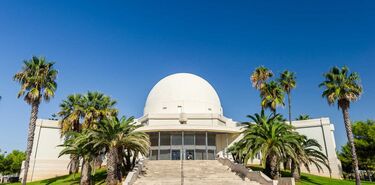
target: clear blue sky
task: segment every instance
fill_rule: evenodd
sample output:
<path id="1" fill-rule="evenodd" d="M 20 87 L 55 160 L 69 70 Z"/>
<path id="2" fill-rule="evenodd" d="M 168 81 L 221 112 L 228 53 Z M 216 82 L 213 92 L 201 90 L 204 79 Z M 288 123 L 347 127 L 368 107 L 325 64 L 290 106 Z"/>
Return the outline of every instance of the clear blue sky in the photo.
<path id="1" fill-rule="evenodd" d="M 182 2 L 170 1 L 133 1 L 126 3 L 119 1 L 0 1 L 0 94 L 3 98 L 0 103 L 0 148 L 8 150 L 17 149 L 25 149 L 30 107 L 21 99 L 15 98 L 20 86 L 12 80 L 12 75 L 21 69 L 22 61 L 34 55 L 42 55 L 55 62 L 59 71 L 57 96 L 50 102 L 42 104 L 40 108 L 40 118 L 48 118 L 59 110 L 57 105 L 68 95 L 74 93 L 83 93 L 89 90 L 100 90 L 117 100 L 121 114 L 141 116 L 145 100 L 149 91 L 158 80 L 170 74 L 181 72 L 194 73 L 208 80 L 216 89 L 221 99 L 225 115 L 239 121 L 245 121 L 246 114 L 253 114 L 259 110 L 259 101 L 258 92 L 251 87 L 248 74 L 257 66 L 264 65 L 271 68 L 276 74 L 286 69 L 296 72 L 298 79 L 298 87 L 293 93 L 293 118 L 302 113 L 309 114 L 313 117 L 330 117 L 336 128 L 335 135 L 338 146 L 346 142 L 345 132 L 340 111 L 335 107 L 329 107 L 321 95 L 318 85 L 323 79 L 322 74 L 334 65 L 346 65 L 361 75 L 364 88 L 364 93 L 360 101 L 353 104 L 350 111 L 352 120 L 375 119 L 375 1 L 229 1 L 225 2 L 213 1 L 186 1 Z M 286 115 L 286 109 L 280 111 Z"/>

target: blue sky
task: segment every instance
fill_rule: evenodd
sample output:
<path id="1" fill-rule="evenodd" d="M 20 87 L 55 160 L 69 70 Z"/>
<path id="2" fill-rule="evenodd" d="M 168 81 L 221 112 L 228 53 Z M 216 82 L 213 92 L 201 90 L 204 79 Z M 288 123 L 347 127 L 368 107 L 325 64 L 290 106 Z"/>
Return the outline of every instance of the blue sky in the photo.
<path id="1" fill-rule="evenodd" d="M 148 92 L 158 80 L 170 74 L 181 72 L 194 73 L 208 80 L 215 88 L 220 96 L 225 115 L 239 121 L 245 121 L 246 114 L 253 114 L 259 110 L 259 94 L 250 86 L 249 75 L 254 68 L 263 64 L 278 73 L 286 69 L 296 72 L 299 85 L 293 93 L 293 118 L 302 113 L 309 114 L 313 117 L 330 117 L 336 128 L 335 135 L 338 145 L 345 143 L 346 139 L 341 113 L 335 106 L 329 107 L 321 95 L 322 90 L 317 86 L 323 79 L 322 74 L 334 65 L 348 65 L 352 71 L 359 72 L 364 86 L 364 93 L 360 100 L 352 105 L 350 112 L 352 120 L 375 119 L 375 74 L 375 1 L 213 1 L 78 1 L 0 1 L 0 94 L 3 98 L 0 103 L 0 148 L 6 150 L 25 149 L 30 107 L 21 99 L 15 98 L 20 86 L 12 80 L 12 75 L 21 69 L 22 61 L 34 55 L 42 55 L 55 62 L 59 71 L 57 96 L 48 103 L 43 103 L 40 108 L 40 118 L 47 118 L 58 111 L 58 105 L 69 94 L 97 90 L 105 93 L 117 100 L 121 114 L 141 116 Z M 280 112 L 286 115 L 286 109 L 279 109 Z"/>

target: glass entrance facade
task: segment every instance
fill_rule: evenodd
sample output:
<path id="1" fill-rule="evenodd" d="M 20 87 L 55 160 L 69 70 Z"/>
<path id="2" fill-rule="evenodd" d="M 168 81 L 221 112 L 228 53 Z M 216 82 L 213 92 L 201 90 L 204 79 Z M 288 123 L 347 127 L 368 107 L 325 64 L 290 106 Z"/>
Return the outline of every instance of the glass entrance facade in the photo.
<path id="1" fill-rule="evenodd" d="M 181 132 L 152 132 L 148 133 L 150 137 L 151 145 L 149 159 L 152 160 L 182 160 L 180 159 L 189 160 L 214 160 L 216 153 L 216 134 L 209 132 L 195 132 L 183 131 Z"/>

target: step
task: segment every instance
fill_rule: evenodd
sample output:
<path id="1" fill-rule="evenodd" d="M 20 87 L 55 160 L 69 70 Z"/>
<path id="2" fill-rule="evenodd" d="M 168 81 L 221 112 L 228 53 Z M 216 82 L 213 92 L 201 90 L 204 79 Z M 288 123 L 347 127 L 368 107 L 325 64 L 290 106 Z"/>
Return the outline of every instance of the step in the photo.
<path id="1" fill-rule="evenodd" d="M 246 178 L 244 179 L 232 172 L 228 167 L 224 166 L 216 160 L 207 160 L 203 161 L 183 161 L 183 179 L 184 185 L 195 185 L 199 184 L 208 185 L 259 185 L 259 183 L 250 180 Z M 148 161 L 145 163 L 145 167 L 142 172 L 139 176 L 134 185 L 181 185 L 181 161 L 169 161 L 165 160 L 163 161 Z"/>

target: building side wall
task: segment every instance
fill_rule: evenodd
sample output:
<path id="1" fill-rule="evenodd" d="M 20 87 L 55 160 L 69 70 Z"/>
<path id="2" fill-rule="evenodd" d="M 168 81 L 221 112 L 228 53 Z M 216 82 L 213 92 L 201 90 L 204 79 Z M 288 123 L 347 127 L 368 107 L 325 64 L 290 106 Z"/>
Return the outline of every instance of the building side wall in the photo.
<path id="1" fill-rule="evenodd" d="M 65 155 L 58 158 L 59 154 L 62 148 L 57 146 L 63 143 L 63 139 L 60 136 L 60 130 L 58 126 L 58 122 L 50 120 L 38 120 L 35 132 L 34 139 L 33 150 L 31 156 L 28 174 L 28 181 L 35 181 L 39 180 L 68 174 L 69 156 Z"/>

